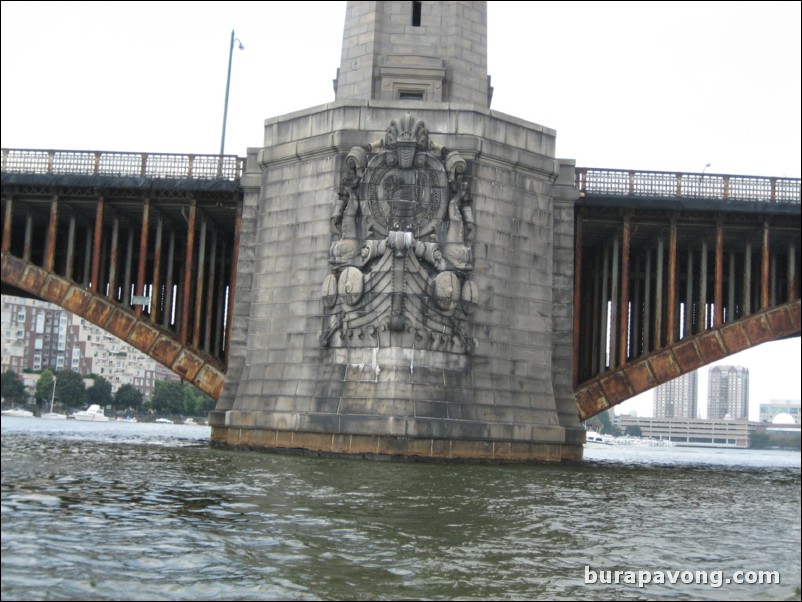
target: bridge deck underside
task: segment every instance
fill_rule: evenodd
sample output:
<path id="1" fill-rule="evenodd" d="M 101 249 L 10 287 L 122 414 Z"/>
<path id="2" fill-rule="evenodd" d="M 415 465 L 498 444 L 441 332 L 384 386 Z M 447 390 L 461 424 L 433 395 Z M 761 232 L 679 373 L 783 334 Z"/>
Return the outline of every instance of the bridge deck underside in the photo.
<path id="1" fill-rule="evenodd" d="M 231 300 L 236 269 L 241 198 L 237 183 L 161 179 L 3 174 L 2 221 L 2 280 L 4 293 L 32 296 L 55 302 L 126 340 L 214 397 L 219 395 L 226 367 Z"/>
<path id="2" fill-rule="evenodd" d="M 668 201 L 585 196 L 577 205 L 574 308 L 574 386 L 581 420 L 591 416 L 644 391 L 711 362 L 763 342 L 799 334 L 800 204 L 748 203 L 708 203 L 708 209 Z"/>

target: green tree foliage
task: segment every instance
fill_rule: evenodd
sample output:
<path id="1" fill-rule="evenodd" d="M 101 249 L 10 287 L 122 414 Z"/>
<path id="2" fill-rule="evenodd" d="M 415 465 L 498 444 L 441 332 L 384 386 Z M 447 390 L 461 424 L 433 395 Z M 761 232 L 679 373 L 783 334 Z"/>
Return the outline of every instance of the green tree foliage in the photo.
<path id="1" fill-rule="evenodd" d="M 3 373 L 0 382 L 0 390 L 2 390 L 2 397 L 4 401 L 12 403 L 21 404 L 27 403 L 27 393 L 22 378 L 15 372 L 10 369 Z"/>
<path id="2" fill-rule="evenodd" d="M 114 399 L 112 393 L 112 385 L 108 380 L 101 376 L 95 376 L 93 385 L 86 391 L 86 398 L 88 403 L 104 406 L 111 404 Z"/>
<path id="3" fill-rule="evenodd" d="M 173 381 L 156 381 L 154 387 L 154 392 L 150 403 L 152 408 L 156 413 L 166 415 L 179 415 L 183 412 L 184 404 L 184 390 L 180 382 Z"/>
<path id="4" fill-rule="evenodd" d="M 216 404 L 215 400 L 201 391 L 193 385 L 174 381 L 156 381 L 153 396 L 150 402 L 151 408 L 158 414 L 173 416 L 191 416 L 206 417 Z"/>
<path id="5" fill-rule="evenodd" d="M 63 371 L 57 373 L 56 398 L 60 400 L 65 408 L 80 408 L 86 405 L 87 401 L 87 392 L 81 375 L 72 371 Z"/>
<path id="6" fill-rule="evenodd" d="M 48 412 L 51 398 L 53 394 L 53 390 L 54 374 L 49 369 L 42 372 L 36 384 L 34 397 L 35 397 L 36 404 L 42 408 L 47 408 Z"/>
<path id="7" fill-rule="evenodd" d="M 626 427 L 626 435 L 634 437 L 642 437 L 643 435 L 641 427 L 637 425 L 631 425 Z"/>
<path id="8" fill-rule="evenodd" d="M 750 447 L 754 448 L 763 449 L 767 448 L 769 445 L 769 437 L 767 433 L 763 432 L 756 432 L 751 435 L 750 440 Z"/>
<path id="9" fill-rule="evenodd" d="M 612 410 L 608 410 L 588 419 L 587 424 L 591 425 L 599 430 L 599 432 L 615 436 L 620 436 L 620 430 L 612 424 Z"/>
<path id="10" fill-rule="evenodd" d="M 124 411 L 131 410 L 137 413 L 142 408 L 143 396 L 140 390 L 129 384 L 125 384 L 118 389 L 114 396 L 115 407 L 119 410 Z"/>
<path id="11" fill-rule="evenodd" d="M 206 417 L 209 412 L 213 410 L 216 404 L 215 400 L 193 385 L 187 384 L 184 387 L 184 415 L 189 416 L 195 416 Z"/>

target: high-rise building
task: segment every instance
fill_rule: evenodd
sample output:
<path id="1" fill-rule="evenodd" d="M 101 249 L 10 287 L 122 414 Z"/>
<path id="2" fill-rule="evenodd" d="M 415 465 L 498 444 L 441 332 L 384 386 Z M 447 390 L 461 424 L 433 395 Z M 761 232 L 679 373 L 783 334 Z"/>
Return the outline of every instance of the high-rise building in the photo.
<path id="1" fill-rule="evenodd" d="M 653 390 L 653 417 L 658 418 L 697 418 L 698 382 L 698 375 L 696 371 L 683 375 L 659 386 Z"/>
<path id="2" fill-rule="evenodd" d="M 746 367 L 722 365 L 709 368 L 708 385 L 708 409 L 707 414 L 709 419 L 721 419 L 728 417 L 735 419 L 748 419 L 749 407 L 749 371 Z"/>

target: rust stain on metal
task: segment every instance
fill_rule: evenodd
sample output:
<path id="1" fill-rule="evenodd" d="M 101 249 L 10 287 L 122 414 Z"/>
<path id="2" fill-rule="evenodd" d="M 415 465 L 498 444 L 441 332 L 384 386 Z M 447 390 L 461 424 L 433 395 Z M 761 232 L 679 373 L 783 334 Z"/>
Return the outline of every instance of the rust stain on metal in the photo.
<path id="1" fill-rule="evenodd" d="M 654 376 L 651 372 L 647 361 L 643 360 L 626 367 L 626 371 L 633 395 L 636 395 L 657 386 L 657 382 Z"/>
<path id="2" fill-rule="evenodd" d="M 126 311 L 119 309 L 115 309 L 113 312 L 106 325 L 106 329 L 113 334 L 121 339 L 128 341 L 128 337 L 135 321 L 135 317 Z"/>
<path id="3" fill-rule="evenodd" d="M 744 328 L 749 339 L 752 345 L 756 345 L 772 339 L 774 336 L 769 323 L 765 316 L 766 315 L 756 315 L 745 322 Z"/>
<path id="4" fill-rule="evenodd" d="M 145 273 L 147 262 L 148 239 L 149 229 L 149 221 L 150 199 L 145 197 L 144 202 L 142 218 L 142 225 L 140 233 L 139 258 L 137 273 L 137 278 L 136 295 L 145 295 Z M 142 305 L 137 305 L 135 309 L 135 314 L 137 318 L 141 317 L 142 311 Z"/>
<path id="5" fill-rule="evenodd" d="M 674 345 L 676 338 L 675 316 L 677 299 L 676 300 L 677 277 L 677 216 L 672 216 L 670 221 L 669 234 L 669 257 L 667 279 L 668 277 L 667 302 L 666 341 L 668 346 Z"/>
<path id="6" fill-rule="evenodd" d="M 196 216 L 196 204 L 193 198 L 188 219 L 185 258 L 183 290 L 181 305 L 181 312 L 179 328 L 179 340 L 183 346 L 190 340 L 189 333 L 189 323 L 191 300 L 191 288 L 192 278 L 195 272 L 194 257 L 195 228 Z"/>
<path id="7" fill-rule="evenodd" d="M 725 346 L 729 354 L 733 354 L 751 347 L 751 344 L 742 323 L 736 323 L 721 329 L 721 336 Z"/>
<path id="8" fill-rule="evenodd" d="M 79 288 L 75 286 L 71 286 L 65 295 L 62 301 L 62 306 L 66 309 L 77 315 L 83 315 L 84 310 L 92 295 L 89 291 Z"/>
<path id="9" fill-rule="evenodd" d="M 185 348 L 180 351 L 180 352 L 172 367 L 175 372 L 181 375 L 187 380 L 192 381 L 204 363 L 204 361 L 195 354 Z"/>
<path id="10" fill-rule="evenodd" d="M 172 366 L 181 349 L 180 344 L 176 341 L 169 338 L 161 334 L 151 350 L 151 355 L 159 362 L 168 367 Z"/>
<path id="11" fill-rule="evenodd" d="M 666 350 L 649 358 L 648 360 L 653 373 L 659 383 L 664 383 L 680 375 L 680 370 L 675 360 L 671 350 Z"/>
<path id="12" fill-rule="evenodd" d="M 58 195 L 54 195 L 51 204 L 50 216 L 47 234 L 44 267 L 47 272 L 52 272 L 54 267 L 55 261 L 56 240 L 58 229 Z"/>
<path id="13" fill-rule="evenodd" d="M 692 341 L 677 344 L 674 350 L 675 358 L 683 373 L 688 373 L 704 365 L 704 363 L 698 352 L 696 347 Z"/>
<path id="14" fill-rule="evenodd" d="M 601 379 L 600 384 L 610 405 L 614 405 L 632 397 L 633 393 L 626 376 L 622 371 L 617 371 Z"/>
<path id="15" fill-rule="evenodd" d="M 17 285 L 20 281 L 26 265 L 25 262 L 17 258 L 6 253 L 2 253 L 2 264 L 1 268 L 2 272 L 2 280 L 10 284 Z"/>
<path id="16" fill-rule="evenodd" d="M 91 264 L 91 291 L 96 292 L 100 289 L 99 280 L 99 270 L 102 239 L 103 225 L 104 197 L 100 196 L 96 205 L 96 210 L 94 231 L 93 246 Z"/>
<path id="17" fill-rule="evenodd" d="M 761 254 L 761 294 L 760 309 L 765 310 L 769 308 L 769 285 L 770 263 L 769 265 L 770 251 L 769 243 L 770 237 L 770 225 L 767 217 L 763 224 L 763 232 Z"/>
<path id="18" fill-rule="evenodd" d="M 716 222 L 715 247 L 714 289 L 714 306 L 715 310 L 714 317 L 714 326 L 719 327 L 723 324 L 723 264 L 724 248 L 723 244 L 724 234 L 723 219 L 719 216 Z"/>
<path id="19" fill-rule="evenodd" d="M 726 356 L 727 352 L 716 332 L 712 332 L 704 334 L 698 338 L 698 348 L 705 364 L 709 364 Z"/>
<path id="20" fill-rule="evenodd" d="M 225 376 L 223 373 L 206 363 L 199 371 L 197 375 L 193 380 L 193 384 L 213 398 L 218 400 L 223 387 Z"/>
<path id="21" fill-rule="evenodd" d="M 788 309 L 784 307 L 782 307 L 772 310 L 767 313 L 767 319 L 771 328 L 776 336 L 779 335 L 791 334 L 794 330 L 794 326 Z"/>
<path id="22" fill-rule="evenodd" d="M 54 274 L 49 274 L 42 289 L 42 296 L 45 300 L 50 301 L 56 304 L 61 305 L 64 297 L 70 286 L 70 284 L 68 280 Z"/>
<path id="23" fill-rule="evenodd" d="M 575 393 L 580 420 L 584 420 L 601 412 L 609 408 L 610 406 L 605 397 L 602 389 L 598 381 L 594 381 L 581 389 Z"/>
<path id="24" fill-rule="evenodd" d="M 139 320 L 137 320 L 129 336 L 128 341 L 135 347 L 144 352 L 148 352 L 156 341 L 159 335 L 157 330 Z"/>
<path id="25" fill-rule="evenodd" d="M 630 300 L 629 291 L 630 268 L 631 222 L 630 216 L 626 215 L 624 218 L 622 239 L 621 260 L 621 272 L 620 279 L 621 285 L 619 334 L 618 365 L 621 366 L 625 365 L 627 361 L 627 344 L 629 333 L 630 322 L 627 318 Z"/>
<path id="26" fill-rule="evenodd" d="M 45 281 L 47 274 L 44 270 L 28 263 L 23 272 L 22 278 L 19 282 L 19 287 L 38 295 Z"/>
<path id="27" fill-rule="evenodd" d="M 10 196 L 6 201 L 3 219 L 2 234 L 2 250 L 4 253 L 9 251 L 11 246 L 11 230 L 13 211 L 13 200 Z"/>
<path id="28" fill-rule="evenodd" d="M 95 324 L 101 326 L 105 325 L 106 320 L 113 310 L 111 303 L 97 297 L 93 297 L 90 301 L 85 310 L 84 317 L 88 319 Z"/>
<path id="29" fill-rule="evenodd" d="M 802 310 L 802 305 L 800 300 L 796 300 L 789 308 L 789 313 L 793 322 L 795 326 L 796 331 L 799 331 L 800 327 Z"/>

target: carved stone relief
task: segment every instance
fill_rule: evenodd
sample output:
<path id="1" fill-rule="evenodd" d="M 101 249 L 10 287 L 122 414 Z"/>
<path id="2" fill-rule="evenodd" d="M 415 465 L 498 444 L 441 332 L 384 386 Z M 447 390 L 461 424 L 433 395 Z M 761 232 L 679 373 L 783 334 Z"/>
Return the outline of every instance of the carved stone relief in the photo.
<path id="1" fill-rule="evenodd" d="M 476 230 L 466 174 L 467 162 L 455 151 L 450 151 L 431 141 L 425 123 L 407 114 L 390 123 L 383 140 L 363 147 L 353 147 L 346 157 L 346 167 L 330 222 L 332 235 L 329 262 L 332 270 L 323 283 L 324 316 L 320 339 L 322 345 L 330 347 L 385 347 L 394 346 L 472 354 L 477 342 L 469 335 L 470 315 L 478 304 L 478 291 L 470 276 L 473 269 L 473 247 Z"/>

